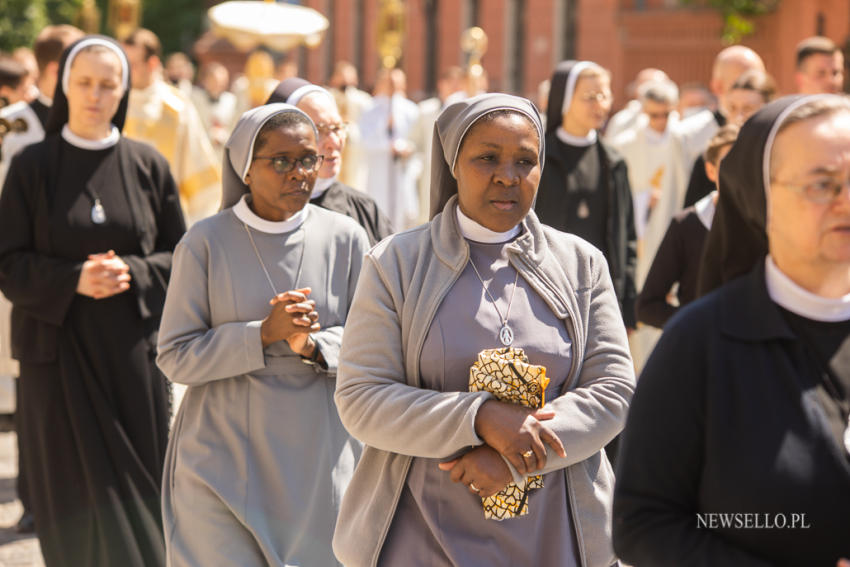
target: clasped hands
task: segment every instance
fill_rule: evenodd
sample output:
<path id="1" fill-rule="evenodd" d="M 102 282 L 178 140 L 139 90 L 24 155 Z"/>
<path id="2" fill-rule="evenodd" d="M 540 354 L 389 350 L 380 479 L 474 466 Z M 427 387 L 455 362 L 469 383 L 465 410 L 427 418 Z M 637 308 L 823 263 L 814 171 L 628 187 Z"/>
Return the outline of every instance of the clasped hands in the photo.
<path id="1" fill-rule="evenodd" d="M 311 339 L 310 334 L 320 329 L 318 313 L 315 309 L 315 301 L 307 298 L 312 288 L 306 287 L 280 293 L 273 297 L 269 303 L 272 307 L 271 312 L 262 322 L 261 329 L 261 337 L 263 348 L 279 341 L 285 340 L 293 351 L 305 357 L 310 357 L 316 347 L 315 342 Z"/>
<path id="2" fill-rule="evenodd" d="M 103 299 L 127 291 L 130 287 L 131 276 L 129 272 L 129 267 L 112 249 L 107 252 L 89 255 L 83 265 L 75 292 L 96 299 Z"/>
<path id="3" fill-rule="evenodd" d="M 554 411 L 543 409 L 534 410 L 519 405 L 489 400 L 480 406 L 475 419 L 476 433 L 484 440 L 485 444 L 475 448 L 456 459 L 438 465 L 440 469 L 450 473 L 452 481 L 466 484 L 471 491 L 483 497 L 493 496 L 513 480 L 511 473 L 502 456 L 523 476 L 531 475 L 545 466 L 547 458 L 546 444 L 561 457 L 567 456 L 561 441 L 553 431 L 543 423 L 556 417 Z"/>

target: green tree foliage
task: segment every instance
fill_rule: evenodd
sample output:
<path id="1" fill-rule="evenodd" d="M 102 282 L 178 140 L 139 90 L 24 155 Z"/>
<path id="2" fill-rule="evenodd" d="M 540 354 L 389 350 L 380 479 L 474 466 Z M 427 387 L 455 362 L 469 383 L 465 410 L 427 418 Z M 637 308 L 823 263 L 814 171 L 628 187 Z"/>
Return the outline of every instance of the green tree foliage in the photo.
<path id="1" fill-rule="evenodd" d="M 721 39 L 727 44 L 732 44 L 740 42 L 742 38 L 753 33 L 755 29 L 754 17 L 774 11 L 780 0 L 679 0 L 684 5 L 706 5 L 720 12 L 724 19 L 724 27 Z"/>
<path id="2" fill-rule="evenodd" d="M 21 46 L 31 46 L 34 39 L 41 28 L 48 23 L 46 6 L 44 0 L 0 0 L 0 50 L 7 52 Z"/>
<path id="3" fill-rule="evenodd" d="M 192 45 L 199 36 L 205 17 L 205 3 L 197 0 L 142 0 L 143 4 L 142 17 L 142 25 L 157 34 L 162 43 L 164 55 L 180 50 L 190 54 Z"/>
<path id="4" fill-rule="evenodd" d="M 69 23 L 78 25 L 78 17 L 83 0 L 0 0 L 0 50 L 8 51 L 21 46 L 31 46 L 38 32 L 47 24 Z M 205 16 L 205 3 L 198 0 L 142 0 L 142 20 L 141 25 L 154 31 L 162 41 L 164 53 L 179 51 L 190 52 L 192 44 L 200 35 Z M 95 0 L 101 15 L 101 33 L 113 34 L 107 27 L 108 8 L 109 0 Z"/>

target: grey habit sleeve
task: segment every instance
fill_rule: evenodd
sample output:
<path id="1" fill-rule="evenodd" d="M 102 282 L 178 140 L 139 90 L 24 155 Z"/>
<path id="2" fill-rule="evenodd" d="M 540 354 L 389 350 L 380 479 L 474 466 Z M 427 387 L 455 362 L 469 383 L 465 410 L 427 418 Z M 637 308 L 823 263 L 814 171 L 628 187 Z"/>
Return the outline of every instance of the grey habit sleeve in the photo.
<path id="1" fill-rule="evenodd" d="M 586 321 L 586 335 L 578 340 L 585 340 L 585 350 L 577 385 L 546 404 L 546 408 L 554 411 L 557 417 L 543 423 L 557 434 L 565 447 L 566 457 L 562 458 L 550 450 L 542 474 L 570 466 L 591 457 L 616 436 L 624 427 L 629 405 L 635 388 L 635 376 L 618 302 L 608 271 L 607 263 L 600 253 L 593 256 L 594 278 L 590 289 L 584 292 L 589 294 L 588 312 L 578 316 Z"/>
<path id="2" fill-rule="evenodd" d="M 431 458 L 446 458 L 465 448 L 483 444 L 474 429 L 475 416 L 481 404 L 493 396 L 486 392 L 439 392 L 408 385 L 404 362 L 406 345 L 403 344 L 401 324 L 393 295 L 372 256 L 367 256 L 358 283 L 344 333 L 335 399 L 343 425 L 355 438 L 377 449 L 412 456 Z"/>
<path id="3" fill-rule="evenodd" d="M 173 260 L 173 270 L 166 298 L 159 334 L 157 364 L 169 379 L 180 384 L 195 385 L 241 375 L 264 368 L 265 364 L 260 329 L 262 321 L 230 322 L 211 327 L 210 301 L 208 289 L 208 264 L 196 256 L 184 239 L 175 249 Z"/>
<path id="4" fill-rule="evenodd" d="M 325 372 L 331 376 L 336 376 L 339 364 L 339 356 L 343 333 L 343 326 L 337 325 L 319 330 L 313 333 L 313 337 L 326 365 L 324 369 L 314 365 L 317 371 Z M 369 248 L 369 241 L 365 230 L 358 226 L 353 237 L 348 240 L 349 246 L 346 256 L 349 260 L 348 271 L 348 294 L 346 300 L 346 305 L 351 306 L 354 298 L 354 293 L 363 263 L 363 259 Z"/>

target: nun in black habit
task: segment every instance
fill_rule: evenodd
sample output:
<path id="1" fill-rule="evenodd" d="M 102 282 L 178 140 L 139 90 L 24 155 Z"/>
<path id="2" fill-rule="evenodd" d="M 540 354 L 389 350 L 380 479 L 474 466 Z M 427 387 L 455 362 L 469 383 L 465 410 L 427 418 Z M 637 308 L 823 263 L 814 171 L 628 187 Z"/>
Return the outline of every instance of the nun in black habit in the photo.
<path id="1" fill-rule="evenodd" d="M 537 195 L 535 210 L 541 222 L 562 231 L 576 234 L 600 249 L 606 257 L 625 323 L 628 328 L 636 328 L 635 308 L 636 292 L 635 286 L 636 242 L 631 191 L 625 162 L 618 153 L 602 141 L 594 126 L 584 137 L 566 131 L 563 124 L 572 105 L 598 105 L 610 111 L 610 86 L 605 86 L 605 92 L 593 92 L 594 101 L 578 100 L 574 98 L 581 74 L 592 74 L 607 85 L 610 81 L 606 72 L 594 62 L 569 60 L 560 63 L 552 76 L 546 118 L 546 161 Z M 584 113 L 598 114 L 599 108 L 583 108 L 576 109 Z"/>
<path id="2" fill-rule="evenodd" d="M 306 113 L 317 126 L 319 133 L 319 151 L 325 157 L 309 203 L 323 208 L 343 214 L 352 218 L 366 230 L 371 246 L 393 233 L 389 220 L 379 209 L 376 202 L 366 194 L 342 183 L 337 178 L 342 165 L 342 154 L 346 141 L 346 130 L 333 95 L 325 89 L 300 78 L 294 77 L 282 81 L 272 93 L 266 103 L 287 103 L 297 107 Z"/>
<path id="3" fill-rule="evenodd" d="M 36 529 L 47 566 L 113 565 L 147 567 L 165 564 L 160 507 L 160 484 L 168 431 L 168 387 L 154 363 L 156 334 L 170 272 L 172 250 L 185 230 L 177 190 L 165 159 L 150 146 L 121 137 L 130 87 L 128 59 L 115 41 L 101 36 L 88 36 L 67 48 L 60 64 L 58 83 L 43 142 L 28 147 L 14 158 L 0 200 L 0 288 L 12 303 L 12 352 L 20 362 L 21 415 L 31 444 L 26 455 Z"/>
<path id="4" fill-rule="evenodd" d="M 614 505 L 613 537 L 616 554 L 629 564 L 662 566 L 836 566 L 840 558 L 850 558 L 850 426 L 850 193 L 847 180 L 850 173 L 850 99 L 833 95 L 785 97 L 769 104 L 748 119 L 720 169 L 720 197 L 708 244 L 720 288 L 681 309 L 670 321 L 641 375 L 621 440 Z"/>

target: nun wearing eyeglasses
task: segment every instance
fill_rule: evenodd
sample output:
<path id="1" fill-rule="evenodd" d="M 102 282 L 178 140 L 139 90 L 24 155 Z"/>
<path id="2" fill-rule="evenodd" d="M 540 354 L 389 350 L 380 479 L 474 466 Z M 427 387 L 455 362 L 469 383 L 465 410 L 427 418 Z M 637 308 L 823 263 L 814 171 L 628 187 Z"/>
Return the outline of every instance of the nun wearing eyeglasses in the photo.
<path id="1" fill-rule="evenodd" d="M 599 138 L 599 133 L 610 113 L 612 101 L 610 72 L 594 62 L 569 60 L 559 63 L 552 76 L 547 108 L 546 133 L 546 160 L 534 209 L 542 223 L 583 238 L 601 250 L 605 256 L 626 327 L 636 328 L 635 302 L 637 297 L 635 278 L 637 246 L 632 196 L 626 162 L 613 148 Z"/>
<path id="2" fill-rule="evenodd" d="M 707 242 L 707 265 L 720 287 L 679 311 L 670 321 L 641 375 L 622 440 L 614 502 L 614 546 L 621 558 L 634 566 L 795 566 L 834 567 L 850 553 L 850 323 L 850 100 L 841 95 L 784 97 L 765 106 L 744 123 L 737 140 L 721 164 L 718 208 Z"/>
<path id="3" fill-rule="evenodd" d="M 156 361 L 171 380 L 188 386 L 170 436 L 163 485 L 163 508 L 168 564 L 175 567 L 298 565 L 307 567 L 336 565 L 330 544 L 340 500 L 362 449 L 341 425 L 333 400 L 342 331 L 368 241 L 364 230 L 351 218 L 308 204 L 321 163 L 315 127 L 306 114 L 291 105 L 279 103 L 258 107 L 243 114 L 225 146 L 223 194 L 231 198 L 223 211 L 194 225 L 175 249 L 174 270 L 166 299 Z"/>

